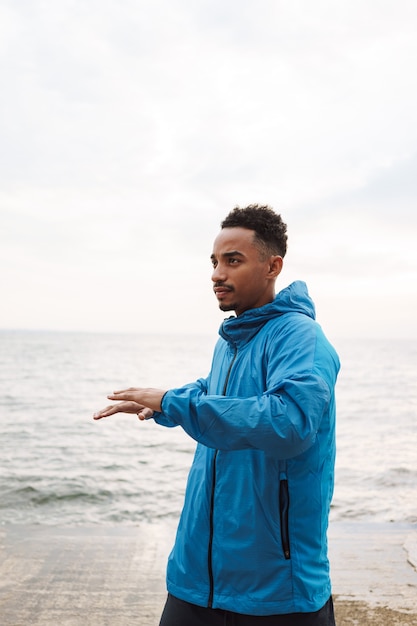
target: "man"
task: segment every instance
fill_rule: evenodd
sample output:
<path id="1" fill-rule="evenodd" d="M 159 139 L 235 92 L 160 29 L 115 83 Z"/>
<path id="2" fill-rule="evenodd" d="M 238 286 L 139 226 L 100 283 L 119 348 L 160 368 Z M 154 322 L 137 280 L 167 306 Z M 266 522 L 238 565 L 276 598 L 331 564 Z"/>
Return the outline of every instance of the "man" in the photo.
<path id="1" fill-rule="evenodd" d="M 182 427 L 198 444 L 188 480 L 184 506 L 167 572 L 168 599 L 159 626 L 194 626 L 231 624 L 235 626 L 284 625 L 334 626 L 326 536 L 329 508 L 332 495 L 335 451 L 335 407 L 334 388 L 339 367 L 338 357 L 315 320 L 314 305 L 303 282 L 297 281 L 275 295 L 275 282 L 282 269 L 287 243 L 286 226 L 279 215 L 267 206 L 251 205 L 245 208 L 235 208 L 222 223 L 222 228 L 214 243 L 212 257 L 214 290 L 221 310 L 236 312 L 221 325 L 209 376 L 181 388 L 167 391 L 145 388 L 134 388 L 114 393 L 108 397 L 119 402 L 94 415 L 96 420 L 118 412 L 137 413 L 141 420 L 152 417 L 161 425 Z"/>

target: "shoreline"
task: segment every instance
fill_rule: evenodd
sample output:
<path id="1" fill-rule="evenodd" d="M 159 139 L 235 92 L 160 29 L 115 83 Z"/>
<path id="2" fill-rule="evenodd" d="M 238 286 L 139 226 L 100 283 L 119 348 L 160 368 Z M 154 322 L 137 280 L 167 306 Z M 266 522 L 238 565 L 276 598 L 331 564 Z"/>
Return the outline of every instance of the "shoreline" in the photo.
<path id="1" fill-rule="evenodd" d="M 117 623 L 121 626 L 157 626 L 166 596 L 164 577 L 167 557 L 174 539 L 176 522 L 130 526 L 104 527 L 100 526 L 70 527 L 12 525 L 0 526 L 0 613 L 3 626 L 21 626 L 28 624 L 43 626 L 104 626 Z M 408 524 L 372 524 L 361 522 L 332 522 L 329 532 L 329 548 L 337 626 L 370 625 L 417 626 L 417 574 L 414 557 L 417 546 L 417 526 Z"/>

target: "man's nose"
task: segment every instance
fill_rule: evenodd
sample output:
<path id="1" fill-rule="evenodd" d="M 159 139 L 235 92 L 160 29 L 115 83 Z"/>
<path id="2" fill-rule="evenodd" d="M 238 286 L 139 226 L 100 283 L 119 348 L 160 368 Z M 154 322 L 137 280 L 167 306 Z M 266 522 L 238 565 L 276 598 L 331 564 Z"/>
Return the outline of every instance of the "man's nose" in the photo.
<path id="1" fill-rule="evenodd" d="M 226 280 L 226 278 L 225 269 L 223 265 L 219 263 L 216 266 L 213 270 L 211 278 L 213 282 L 222 282 Z"/>

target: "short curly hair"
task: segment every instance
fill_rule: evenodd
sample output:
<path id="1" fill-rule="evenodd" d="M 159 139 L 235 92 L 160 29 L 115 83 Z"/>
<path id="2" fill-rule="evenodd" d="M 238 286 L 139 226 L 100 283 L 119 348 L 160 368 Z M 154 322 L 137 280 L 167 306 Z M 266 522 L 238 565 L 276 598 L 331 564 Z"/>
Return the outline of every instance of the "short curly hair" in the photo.
<path id="1" fill-rule="evenodd" d="M 267 205 L 252 204 L 243 208 L 236 206 L 226 217 L 221 223 L 221 228 L 227 228 L 240 227 L 255 231 L 255 240 L 264 256 L 276 255 L 285 256 L 287 249 L 287 226 L 283 221 L 280 214 L 278 214 L 270 207 Z"/>

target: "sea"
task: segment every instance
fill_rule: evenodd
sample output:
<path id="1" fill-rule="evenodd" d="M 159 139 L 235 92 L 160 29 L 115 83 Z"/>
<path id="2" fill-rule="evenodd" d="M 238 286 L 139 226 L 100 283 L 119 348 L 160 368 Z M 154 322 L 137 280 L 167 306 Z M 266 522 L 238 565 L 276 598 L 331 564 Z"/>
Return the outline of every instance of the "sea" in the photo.
<path id="1" fill-rule="evenodd" d="M 216 336 L 79 333 L 75 332 L 0 331 L 0 524 L 38 524 L 59 526 L 124 525 L 134 526 L 143 523 L 176 522 L 181 511 L 188 472 L 196 444 L 179 428 L 164 428 L 149 420 L 141 423 L 135 416 L 119 414 L 99 421 L 93 421 L 93 413 L 109 404 L 106 395 L 114 390 L 133 386 L 176 387 L 208 374 Z M 342 366 L 337 385 L 337 456 L 334 495 L 330 520 L 417 523 L 417 340 L 363 339 L 332 340 L 340 356 Z"/>

